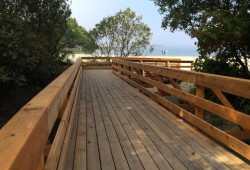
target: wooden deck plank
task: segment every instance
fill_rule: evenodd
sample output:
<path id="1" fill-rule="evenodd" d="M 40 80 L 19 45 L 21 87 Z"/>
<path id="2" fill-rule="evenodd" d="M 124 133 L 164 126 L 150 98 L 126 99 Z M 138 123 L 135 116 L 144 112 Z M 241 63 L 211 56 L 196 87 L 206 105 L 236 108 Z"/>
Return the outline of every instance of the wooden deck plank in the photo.
<path id="1" fill-rule="evenodd" d="M 78 122 L 77 136 L 76 141 L 74 161 L 74 169 L 82 169 L 82 170 L 86 169 L 86 134 L 86 113 L 83 112 L 84 108 L 84 104 L 81 100 L 80 105 L 80 110 Z"/>
<path id="2" fill-rule="evenodd" d="M 93 169 L 97 170 L 101 169 L 101 165 L 100 161 L 99 152 L 98 142 L 96 128 L 96 124 L 94 116 L 94 111 L 93 109 L 91 95 L 90 86 L 89 81 L 90 83 L 90 77 L 86 77 L 86 86 L 87 84 L 86 91 L 86 98 L 87 116 L 87 169 Z"/>
<path id="3" fill-rule="evenodd" d="M 79 119 L 77 129 L 76 145 L 71 147 L 75 148 L 74 163 L 74 169 L 156 169 L 250 169 L 249 164 L 213 141 L 206 136 L 190 126 L 181 119 L 171 113 L 155 102 L 150 99 L 116 76 L 112 74 L 110 70 L 84 70 L 83 75 L 84 79 L 81 94 Z"/>
<path id="4" fill-rule="evenodd" d="M 77 137 L 75 143 L 75 148 L 74 157 L 73 168 L 69 168 L 67 169 L 72 169 L 79 170 L 77 169 L 86 170 L 87 168 L 87 146 L 86 140 L 87 136 L 86 132 L 87 120 L 86 100 L 86 75 L 84 71 L 82 77 L 82 82 L 80 98 L 80 108 L 78 121 L 77 126 Z"/>
<path id="5" fill-rule="evenodd" d="M 77 133 L 76 135 L 77 131 L 78 127 L 77 129 L 78 120 L 79 112 L 76 112 L 75 118 L 74 119 L 73 126 L 72 130 L 71 135 L 69 146 L 68 156 L 66 162 L 65 169 L 73 169 L 74 163 L 74 158 L 75 148 Z"/>
<path id="6" fill-rule="evenodd" d="M 115 116 L 115 112 L 112 109 L 112 107 L 106 97 L 101 94 L 103 87 L 99 87 L 99 86 L 97 83 L 96 92 L 98 93 L 98 97 L 97 97 L 99 104 L 102 108 L 102 110 L 101 110 L 105 124 L 105 126 L 107 129 L 108 136 L 110 143 L 111 148 L 114 160 L 116 167 L 116 169 L 129 169 L 129 165 L 128 164 L 125 155 L 124 157 L 124 152 L 121 146 L 121 143 L 118 138 L 119 134 L 119 131 L 120 133 L 122 129 L 119 126 L 119 120 L 118 122 Z M 127 137 L 122 136 L 125 138 Z M 101 90 L 98 89 L 100 88 Z M 115 122 L 117 123 L 112 123 Z"/>
<path id="7" fill-rule="evenodd" d="M 97 132 L 98 141 L 100 157 L 101 161 L 101 165 L 102 169 L 105 169 L 110 170 L 115 169 L 115 167 L 111 152 L 110 145 L 107 136 L 106 131 L 102 117 L 100 109 L 103 109 L 103 107 L 99 107 L 99 104 L 98 104 L 96 92 L 97 92 L 96 87 L 96 81 L 93 81 L 93 78 L 91 74 L 90 78 L 91 76 L 90 88 L 92 101 L 92 105 L 94 113 L 96 126 Z"/>

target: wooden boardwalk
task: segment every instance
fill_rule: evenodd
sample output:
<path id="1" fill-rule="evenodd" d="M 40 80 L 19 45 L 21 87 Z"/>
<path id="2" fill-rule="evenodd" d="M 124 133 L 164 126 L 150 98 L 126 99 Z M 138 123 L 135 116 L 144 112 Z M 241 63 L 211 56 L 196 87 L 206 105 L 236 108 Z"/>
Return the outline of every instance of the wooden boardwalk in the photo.
<path id="1" fill-rule="evenodd" d="M 80 102 L 77 115 L 76 115 L 72 133 L 66 169 L 77 169 L 82 170 L 87 169 L 92 170 L 105 169 L 109 170 L 116 169 L 136 169 L 134 170 L 147 169 L 151 170 L 160 169 L 178 169 L 176 170 L 186 169 L 250 169 L 249 164 L 245 162 L 204 135 L 162 107 L 116 76 L 109 70 L 83 70 L 80 97 Z"/>

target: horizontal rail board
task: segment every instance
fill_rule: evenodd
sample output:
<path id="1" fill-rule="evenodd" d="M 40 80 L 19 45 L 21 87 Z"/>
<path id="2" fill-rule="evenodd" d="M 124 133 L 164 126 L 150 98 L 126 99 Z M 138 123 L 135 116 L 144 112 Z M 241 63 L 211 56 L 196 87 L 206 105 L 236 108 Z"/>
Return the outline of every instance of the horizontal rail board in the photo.
<path id="1" fill-rule="evenodd" d="M 111 62 L 82 62 L 84 66 L 85 65 L 111 65 Z"/>
<path id="2" fill-rule="evenodd" d="M 111 66 L 84 66 L 81 68 L 86 69 L 110 69 L 113 67 Z"/>

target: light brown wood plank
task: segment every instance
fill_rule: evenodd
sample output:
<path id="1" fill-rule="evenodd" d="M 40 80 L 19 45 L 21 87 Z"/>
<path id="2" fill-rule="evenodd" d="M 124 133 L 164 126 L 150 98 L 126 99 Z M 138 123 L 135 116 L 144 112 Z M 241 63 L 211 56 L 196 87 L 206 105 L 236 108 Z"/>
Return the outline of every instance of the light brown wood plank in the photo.
<path id="1" fill-rule="evenodd" d="M 75 156 L 74 155 L 75 151 L 76 137 L 77 135 L 76 134 L 78 122 L 78 113 L 75 117 L 74 124 L 73 122 L 73 127 L 72 129 L 70 142 L 69 146 L 71 147 L 69 147 L 68 156 L 66 162 L 65 169 L 73 169 L 74 164 L 74 160 Z"/>
<path id="2" fill-rule="evenodd" d="M 99 154 L 98 142 L 96 128 L 94 116 L 94 112 L 92 104 L 91 94 L 90 87 L 90 77 L 87 77 L 86 80 L 87 87 L 86 88 L 86 99 L 87 117 L 87 169 L 93 169 L 97 170 L 101 169 L 101 164 Z"/>
<path id="3" fill-rule="evenodd" d="M 86 76 L 85 72 L 83 72 L 82 77 L 82 83 L 80 95 L 80 107 L 78 120 L 76 137 L 75 146 L 73 166 L 73 168 L 67 168 L 69 169 L 82 170 L 86 170 L 87 168 L 87 140 L 87 132 L 86 128 L 87 124 L 87 119 L 86 100 Z"/>
<path id="4" fill-rule="evenodd" d="M 107 136 L 106 131 L 100 110 L 103 109 L 99 107 L 97 100 L 96 89 L 96 83 L 93 79 L 92 74 L 91 77 L 91 82 L 89 83 L 90 87 L 92 103 L 92 105 L 94 113 L 96 128 L 98 140 L 99 150 L 100 157 L 102 170 L 103 169 L 110 170 L 115 169 L 115 167 L 112 156 L 110 148 L 110 145 Z"/>
<path id="5" fill-rule="evenodd" d="M 76 141 L 74 163 L 74 169 L 81 169 L 83 170 L 87 168 L 87 164 L 86 151 L 87 153 L 86 144 L 86 108 L 85 101 L 82 100 L 80 103 L 80 109 L 78 123 L 77 136 Z"/>

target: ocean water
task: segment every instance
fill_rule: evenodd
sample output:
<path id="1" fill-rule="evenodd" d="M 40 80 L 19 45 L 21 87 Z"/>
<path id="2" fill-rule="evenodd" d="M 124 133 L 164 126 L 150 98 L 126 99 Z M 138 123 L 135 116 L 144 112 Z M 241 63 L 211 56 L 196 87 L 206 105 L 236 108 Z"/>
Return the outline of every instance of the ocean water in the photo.
<path id="1" fill-rule="evenodd" d="M 143 55 L 148 56 L 199 56 L 199 55 L 196 48 L 194 47 L 167 47 L 160 45 L 153 45 L 154 50 L 152 51 L 154 52 L 150 53 L 149 50 L 146 50 Z"/>

